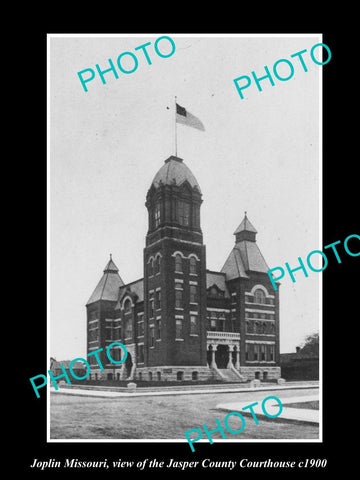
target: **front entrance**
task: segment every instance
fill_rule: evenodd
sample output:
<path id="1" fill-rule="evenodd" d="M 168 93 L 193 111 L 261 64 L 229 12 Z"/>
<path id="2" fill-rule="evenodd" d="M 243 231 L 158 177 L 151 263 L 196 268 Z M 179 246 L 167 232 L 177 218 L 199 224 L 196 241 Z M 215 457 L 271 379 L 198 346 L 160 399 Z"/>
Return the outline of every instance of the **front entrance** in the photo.
<path id="1" fill-rule="evenodd" d="M 223 369 L 227 368 L 227 366 L 229 359 L 229 355 L 228 346 L 226 345 L 221 345 L 221 344 L 217 346 L 217 349 L 215 353 L 215 361 L 219 369 Z"/>
<path id="2" fill-rule="evenodd" d="M 125 378 L 127 378 L 130 376 L 132 367 L 133 365 L 132 358 L 130 352 L 128 352 L 127 355 L 127 357 L 124 363 L 125 371 Z"/>

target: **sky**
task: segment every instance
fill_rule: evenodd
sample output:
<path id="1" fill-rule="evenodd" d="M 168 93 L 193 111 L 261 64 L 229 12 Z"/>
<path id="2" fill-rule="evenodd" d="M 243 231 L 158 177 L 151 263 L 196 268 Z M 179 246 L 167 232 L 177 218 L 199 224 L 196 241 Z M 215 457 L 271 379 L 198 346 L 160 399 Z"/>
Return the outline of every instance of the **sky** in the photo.
<path id="1" fill-rule="evenodd" d="M 101 36 L 48 36 L 48 43 L 48 346 L 48 355 L 60 361 L 86 355 L 86 303 L 102 275 L 110 253 L 124 282 L 128 283 L 143 277 L 143 251 L 147 226 L 146 194 L 156 173 L 168 157 L 175 154 L 174 99 L 200 119 L 206 128 L 204 132 L 181 125 L 177 125 L 177 153 L 194 174 L 202 190 L 201 224 L 207 253 L 207 269 L 220 270 L 234 245 L 234 232 L 243 219 L 244 211 L 258 232 L 257 242 L 270 269 L 287 263 L 294 268 L 314 249 L 321 249 L 321 152 L 320 91 L 321 67 L 310 60 L 309 51 L 314 44 L 321 42 L 321 35 L 257 36 L 180 35 L 160 32 L 151 35 Z M 293 283 L 288 275 L 280 281 L 280 352 L 290 352 L 303 342 L 305 336 L 319 330 L 320 286 L 321 274 L 310 271 L 308 279 L 300 272 L 295 273 L 297 281 Z M 253 81 L 241 100 L 232 79 L 255 72 L 258 77 L 265 75 L 264 65 L 271 70 L 278 59 L 292 59 L 295 74 L 288 82 L 276 80 L 273 87 L 267 79 L 261 82 L 263 90 L 259 91 Z M 138 68 L 131 75 L 119 72 L 117 80 L 111 72 L 105 75 L 105 86 L 98 75 L 87 84 L 88 92 L 83 91 L 77 72 L 86 69 L 109 68 L 109 58 L 115 63 L 122 52 L 131 52 L 138 57 Z M 175 44 L 175 52 L 167 58 L 158 56 L 154 49 L 155 40 L 164 35 L 171 37 Z M 291 55 L 305 49 L 306 72 Z M 162 39 L 157 45 L 164 55 L 171 52 L 170 43 Z M 151 64 L 147 63 L 142 51 L 134 48 L 151 41 L 147 49 Z M 130 55 L 123 56 L 124 69 L 132 69 Z M 285 77 L 289 72 L 284 62 L 278 68 L 279 75 Z"/>

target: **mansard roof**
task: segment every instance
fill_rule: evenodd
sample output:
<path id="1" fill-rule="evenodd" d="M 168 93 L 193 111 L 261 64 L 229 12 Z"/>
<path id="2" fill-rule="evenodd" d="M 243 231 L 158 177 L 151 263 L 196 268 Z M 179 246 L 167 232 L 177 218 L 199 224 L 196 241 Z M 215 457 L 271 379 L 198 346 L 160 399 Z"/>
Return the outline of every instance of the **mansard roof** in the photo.
<path id="1" fill-rule="evenodd" d="M 88 301 L 86 305 L 102 300 L 117 301 L 118 299 L 119 288 L 125 284 L 118 273 L 118 269 L 110 255 L 110 259 L 105 267 L 103 275 L 92 294 Z"/>
<path id="2" fill-rule="evenodd" d="M 185 164 L 181 158 L 174 156 L 170 156 L 165 162 L 163 166 L 159 170 L 152 181 L 152 185 L 157 188 L 162 184 L 167 185 L 175 185 L 180 186 L 187 182 L 192 188 L 196 188 L 201 193 L 200 187 L 195 177 L 189 168 Z"/>

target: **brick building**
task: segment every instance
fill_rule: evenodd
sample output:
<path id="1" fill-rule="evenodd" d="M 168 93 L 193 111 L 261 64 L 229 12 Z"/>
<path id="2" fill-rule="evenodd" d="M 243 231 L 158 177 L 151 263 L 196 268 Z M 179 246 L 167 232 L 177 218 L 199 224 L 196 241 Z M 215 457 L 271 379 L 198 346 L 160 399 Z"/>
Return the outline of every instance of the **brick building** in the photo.
<path id="1" fill-rule="evenodd" d="M 88 353 L 101 348 L 100 357 L 105 369 L 101 371 L 94 356 L 89 357 L 92 363 L 91 379 L 172 380 L 194 380 L 217 379 L 228 381 L 244 381 L 248 379 L 276 379 L 280 377 L 279 337 L 279 292 L 274 290 L 267 274 L 268 267 L 256 243 L 256 232 L 246 215 L 235 232 L 235 244 L 220 272 L 208 270 L 206 264 L 206 248 L 203 241 L 200 219 L 202 196 L 199 184 L 181 158 L 170 156 L 155 176 L 146 196 L 146 205 L 148 212 L 148 227 L 143 254 L 144 262 L 144 277 L 128 284 L 124 283 L 111 256 L 103 275 L 87 303 L 87 343 Z M 113 341 L 121 341 L 126 347 L 128 354 L 126 361 L 118 366 L 109 363 L 104 349 Z M 112 354 L 115 359 L 121 360 L 122 349 L 113 347 Z"/>

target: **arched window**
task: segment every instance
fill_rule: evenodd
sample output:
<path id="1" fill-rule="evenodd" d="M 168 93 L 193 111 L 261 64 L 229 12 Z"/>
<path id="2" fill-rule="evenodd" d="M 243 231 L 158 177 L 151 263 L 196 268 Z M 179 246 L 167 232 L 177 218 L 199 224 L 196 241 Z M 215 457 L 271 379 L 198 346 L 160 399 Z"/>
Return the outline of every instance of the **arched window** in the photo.
<path id="1" fill-rule="evenodd" d="M 124 305 L 124 309 L 125 313 L 130 313 L 131 311 L 131 302 L 129 299 L 125 301 Z"/>
<path id="2" fill-rule="evenodd" d="M 176 254 L 175 259 L 175 271 L 178 272 L 183 272 L 182 263 L 182 258 L 180 254 Z"/>
<path id="3" fill-rule="evenodd" d="M 198 373 L 197 371 L 193 371 L 192 374 L 192 380 L 193 380 L 197 381 L 199 376 L 198 377 Z"/>
<path id="4" fill-rule="evenodd" d="M 256 289 L 254 293 L 254 299 L 255 303 L 261 304 L 265 304 L 266 302 L 266 297 L 264 291 L 260 289 Z"/>
<path id="5" fill-rule="evenodd" d="M 182 371 L 178 371 L 177 374 L 177 379 L 178 381 L 182 381 L 184 378 L 184 372 Z"/>
<path id="6" fill-rule="evenodd" d="M 196 274 L 197 272 L 197 262 L 195 258 L 191 256 L 189 261 L 190 273 L 191 274 Z"/>

